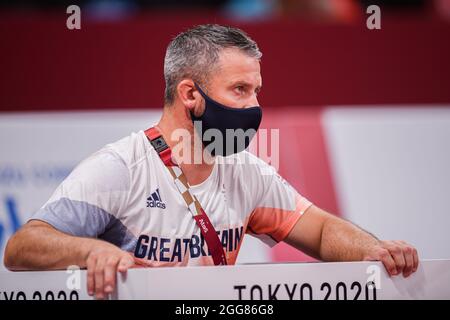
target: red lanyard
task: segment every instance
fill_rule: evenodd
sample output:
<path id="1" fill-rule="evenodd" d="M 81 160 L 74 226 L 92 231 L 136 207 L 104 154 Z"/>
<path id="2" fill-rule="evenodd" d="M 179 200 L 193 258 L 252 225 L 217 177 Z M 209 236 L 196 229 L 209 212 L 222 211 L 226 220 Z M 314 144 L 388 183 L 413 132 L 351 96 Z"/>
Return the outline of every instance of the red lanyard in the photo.
<path id="1" fill-rule="evenodd" d="M 197 198 L 192 193 L 188 182 L 180 167 L 171 160 L 171 150 L 160 133 L 156 128 L 153 127 L 146 130 L 145 134 L 174 179 L 175 184 L 186 203 L 202 234 L 212 255 L 213 260 L 215 265 L 227 265 L 226 256 L 221 242 L 217 233 Z"/>

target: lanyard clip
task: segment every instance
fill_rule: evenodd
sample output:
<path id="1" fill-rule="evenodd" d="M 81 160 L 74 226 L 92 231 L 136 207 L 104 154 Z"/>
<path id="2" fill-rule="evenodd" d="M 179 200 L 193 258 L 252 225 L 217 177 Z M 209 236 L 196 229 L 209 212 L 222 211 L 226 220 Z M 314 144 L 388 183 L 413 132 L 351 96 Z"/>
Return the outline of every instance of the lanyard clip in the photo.
<path id="1" fill-rule="evenodd" d="M 155 138 L 156 139 L 150 140 L 150 141 L 152 145 L 157 152 L 158 154 L 167 149 L 168 149 L 168 145 L 167 144 L 161 135 Z"/>

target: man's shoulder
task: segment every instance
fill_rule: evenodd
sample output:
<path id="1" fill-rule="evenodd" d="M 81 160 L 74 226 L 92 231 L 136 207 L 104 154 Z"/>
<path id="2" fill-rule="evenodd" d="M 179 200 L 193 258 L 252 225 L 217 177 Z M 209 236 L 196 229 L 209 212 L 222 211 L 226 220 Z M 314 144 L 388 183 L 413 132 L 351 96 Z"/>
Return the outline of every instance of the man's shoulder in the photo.
<path id="1" fill-rule="evenodd" d="M 116 158 L 121 160 L 127 167 L 131 167 L 146 158 L 148 150 L 148 146 L 143 131 L 133 132 L 133 133 L 114 142 L 106 145 L 101 149 L 97 152 L 97 156 L 103 157 L 108 156 L 112 159 Z"/>
<path id="2" fill-rule="evenodd" d="M 145 157 L 145 146 L 140 135 L 143 132 L 136 132 L 138 133 L 133 133 L 112 143 L 106 145 L 79 163 L 74 169 L 69 176 L 68 179 L 85 180 L 91 180 L 94 178 L 99 181 L 108 181 L 113 182 L 127 177 L 129 169 L 137 162 L 141 159 Z"/>

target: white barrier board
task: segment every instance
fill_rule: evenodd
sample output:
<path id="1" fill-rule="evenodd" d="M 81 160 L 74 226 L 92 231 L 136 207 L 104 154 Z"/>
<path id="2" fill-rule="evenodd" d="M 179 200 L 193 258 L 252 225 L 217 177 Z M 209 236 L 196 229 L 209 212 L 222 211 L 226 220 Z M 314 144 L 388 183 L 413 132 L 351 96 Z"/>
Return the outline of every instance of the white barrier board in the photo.
<path id="1" fill-rule="evenodd" d="M 124 276 L 118 276 L 117 288 L 111 299 L 198 299 L 256 300 L 265 299 L 319 300 L 332 299 L 346 300 L 425 299 L 450 299 L 450 260 L 421 260 L 418 271 L 406 279 L 401 276 L 389 277 L 381 263 L 377 262 L 306 263 L 276 264 L 263 264 L 209 267 L 159 268 L 132 269 Z M 69 270 L 67 271 L 16 272 L 0 271 L 0 300 L 13 299 L 41 300 L 48 299 L 60 300 L 71 299 L 92 299 L 86 292 L 86 270 Z"/>

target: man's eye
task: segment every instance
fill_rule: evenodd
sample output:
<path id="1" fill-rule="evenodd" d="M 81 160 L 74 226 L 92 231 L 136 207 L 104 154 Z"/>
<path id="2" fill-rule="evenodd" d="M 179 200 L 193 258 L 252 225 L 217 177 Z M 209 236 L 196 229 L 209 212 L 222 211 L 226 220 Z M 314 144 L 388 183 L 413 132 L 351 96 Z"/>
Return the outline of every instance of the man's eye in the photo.
<path id="1" fill-rule="evenodd" d="M 245 88 L 242 86 L 238 86 L 235 88 L 236 92 L 239 92 L 237 93 L 241 94 L 245 92 Z"/>

